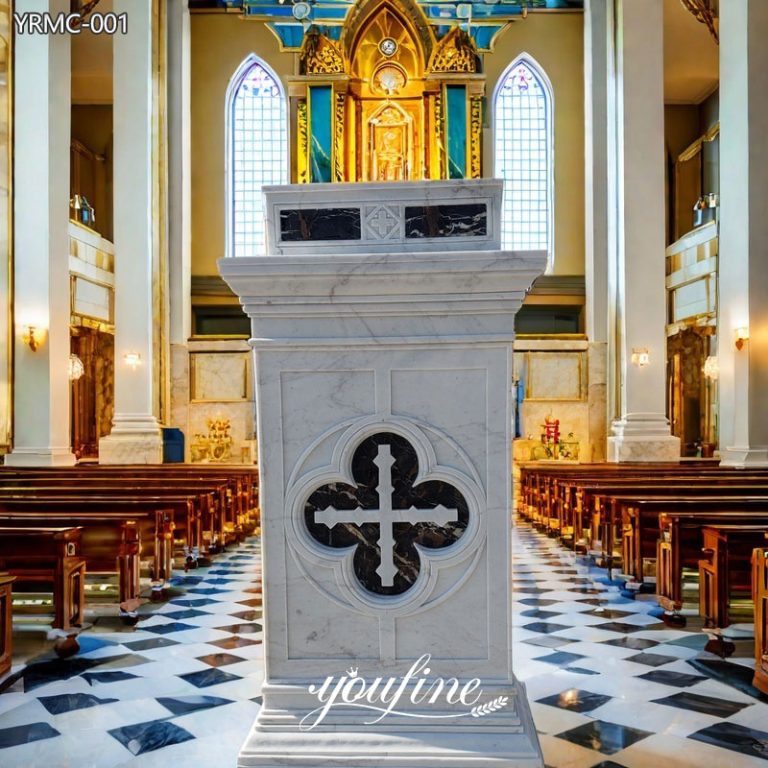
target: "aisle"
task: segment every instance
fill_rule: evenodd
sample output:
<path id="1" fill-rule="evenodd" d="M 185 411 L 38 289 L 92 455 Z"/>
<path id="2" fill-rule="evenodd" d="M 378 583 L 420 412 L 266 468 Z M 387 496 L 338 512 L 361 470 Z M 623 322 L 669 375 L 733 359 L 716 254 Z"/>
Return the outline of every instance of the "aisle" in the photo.
<path id="1" fill-rule="evenodd" d="M 513 581 L 514 668 L 526 687 L 547 765 L 553 768 L 589 768 L 593 766 L 637 768 L 699 768 L 703 765 L 742 768 L 768 765 L 768 704 L 707 675 L 712 669 L 733 679 L 752 679 L 752 659 L 723 660 L 702 650 L 707 638 L 701 632 L 669 629 L 657 619 L 659 609 L 654 600 L 632 600 L 621 596 L 618 586 L 609 584 L 604 570 L 589 566 L 585 558 L 578 557 L 524 523 L 517 523 L 513 533 L 514 573 Z"/>

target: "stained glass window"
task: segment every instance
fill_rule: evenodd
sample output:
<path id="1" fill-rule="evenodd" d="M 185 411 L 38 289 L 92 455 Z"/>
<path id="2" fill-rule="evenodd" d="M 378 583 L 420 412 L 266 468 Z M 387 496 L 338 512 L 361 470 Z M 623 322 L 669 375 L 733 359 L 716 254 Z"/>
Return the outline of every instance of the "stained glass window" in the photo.
<path id="1" fill-rule="evenodd" d="M 552 102 L 550 91 L 543 76 L 529 60 L 521 58 L 514 62 L 502 77 L 496 92 L 494 104 L 495 177 L 504 179 L 504 195 L 501 227 L 502 247 L 512 249 L 551 249 L 552 213 Z"/>
<path id="2" fill-rule="evenodd" d="M 261 191 L 264 185 L 288 183 L 288 157 L 286 105 L 284 92 L 277 77 L 256 56 L 250 56 L 241 66 L 230 84 L 228 104 L 228 162 L 227 185 L 228 207 L 228 236 L 227 255 L 232 256 L 251 256 L 264 252 L 265 238 L 264 214 Z"/>

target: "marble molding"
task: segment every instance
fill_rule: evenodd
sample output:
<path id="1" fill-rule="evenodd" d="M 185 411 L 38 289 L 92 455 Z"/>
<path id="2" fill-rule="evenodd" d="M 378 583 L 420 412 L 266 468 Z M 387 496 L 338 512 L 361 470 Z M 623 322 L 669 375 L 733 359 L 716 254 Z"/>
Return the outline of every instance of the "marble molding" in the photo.
<path id="1" fill-rule="evenodd" d="M 163 449 L 162 436 L 159 430 L 155 433 L 137 434 L 116 434 L 114 430 L 111 434 L 104 437 L 99 441 L 99 463 L 103 465 L 116 464 L 161 464 L 163 460 Z"/>
<path id="2" fill-rule="evenodd" d="M 611 427 L 612 434 L 607 438 L 607 462 L 677 462 L 680 457 L 680 438 L 670 435 L 668 420 L 654 414 L 629 414 L 620 420 L 614 421 Z"/>
<path id="3" fill-rule="evenodd" d="M 240 768 L 389 766 L 397 768 L 543 765 L 524 689 L 512 674 L 510 625 L 510 530 L 510 392 L 513 318 L 534 278 L 545 269 L 545 252 L 501 252 L 498 235 L 499 183 L 482 181 L 292 186 L 265 190 L 271 240 L 265 256 L 221 260 L 218 267 L 251 318 L 255 360 L 264 565 L 266 675 L 262 708 L 238 759 Z M 351 671 L 368 681 L 391 676 L 400 680 L 424 653 L 431 653 L 429 678 L 480 679 L 482 704 L 504 700 L 487 718 L 465 717 L 460 706 L 441 701 L 431 707 L 404 699 L 384 721 L 371 725 L 371 712 L 349 707 L 334 708 L 318 728 L 303 730 L 300 722 L 320 704 L 310 688 Z M 303 242 L 274 244 L 279 209 L 348 207 L 386 204 L 381 240 L 316 248 Z M 386 234 L 394 219 L 404 223 L 404 207 L 486 204 L 487 235 L 444 239 L 446 246 Z M 400 520 L 388 527 L 383 521 L 394 514 Z M 447 719 L 423 718 L 426 713 L 448 715 Z"/>

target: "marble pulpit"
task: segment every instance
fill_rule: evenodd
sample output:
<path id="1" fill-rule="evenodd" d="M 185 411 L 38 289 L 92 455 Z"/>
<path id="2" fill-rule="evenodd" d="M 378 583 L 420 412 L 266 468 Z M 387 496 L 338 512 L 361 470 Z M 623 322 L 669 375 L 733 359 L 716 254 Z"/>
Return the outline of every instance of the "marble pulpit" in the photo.
<path id="1" fill-rule="evenodd" d="M 266 672 L 262 708 L 239 757 L 240 768 L 276 766 L 389 766 L 399 768 L 542 766 L 541 754 L 524 690 L 511 671 L 511 376 L 514 317 L 532 281 L 545 269 L 545 253 L 500 250 L 501 183 L 495 179 L 269 187 L 265 191 L 267 253 L 219 261 L 220 273 L 236 293 L 251 321 L 255 360 L 262 527 Z"/>

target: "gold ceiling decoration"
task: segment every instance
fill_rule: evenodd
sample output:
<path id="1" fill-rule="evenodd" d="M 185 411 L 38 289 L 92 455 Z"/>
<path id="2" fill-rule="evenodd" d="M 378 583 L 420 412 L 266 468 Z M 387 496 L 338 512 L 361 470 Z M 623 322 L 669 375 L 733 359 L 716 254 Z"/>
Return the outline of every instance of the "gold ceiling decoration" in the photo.
<path id="1" fill-rule="evenodd" d="M 302 75 L 331 74 L 343 74 L 346 70 L 344 56 L 336 43 L 315 30 L 310 30 L 305 37 L 300 56 L 300 70 Z"/>
<path id="2" fill-rule="evenodd" d="M 478 69 L 478 54 L 469 33 L 455 26 L 442 40 L 435 51 L 431 67 L 432 72 L 451 73 L 475 73 Z"/>
<path id="3" fill-rule="evenodd" d="M 709 30 L 715 41 L 719 44 L 719 0 L 681 0 L 682 5 L 701 23 L 705 24 Z"/>

